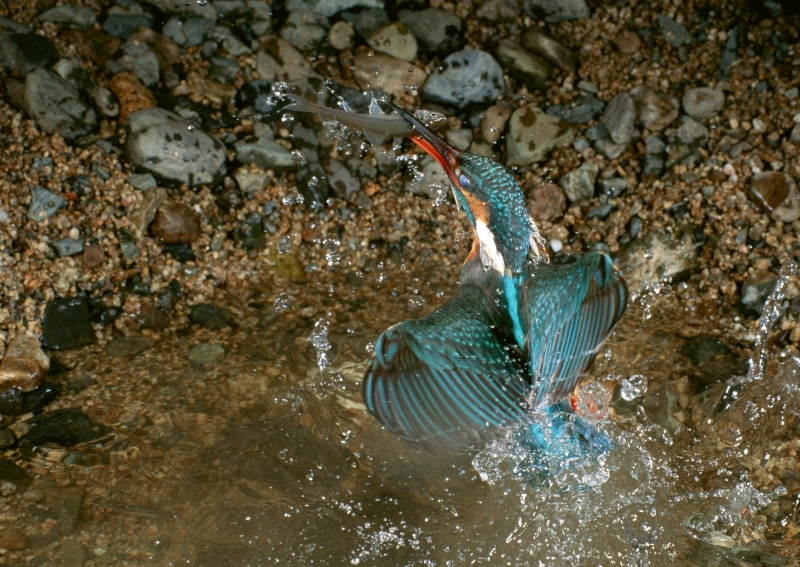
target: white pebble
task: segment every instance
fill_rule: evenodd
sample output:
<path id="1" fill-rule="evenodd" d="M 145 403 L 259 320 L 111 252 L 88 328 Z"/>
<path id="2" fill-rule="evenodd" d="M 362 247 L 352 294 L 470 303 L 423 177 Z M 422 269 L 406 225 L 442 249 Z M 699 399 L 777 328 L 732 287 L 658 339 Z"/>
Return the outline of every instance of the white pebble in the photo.
<path id="1" fill-rule="evenodd" d="M 563 243 L 559 240 L 555 239 L 552 239 L 549 244 L 551 249 L 554 253 L 557 253 L 561 251 L 563 247 Z"/>

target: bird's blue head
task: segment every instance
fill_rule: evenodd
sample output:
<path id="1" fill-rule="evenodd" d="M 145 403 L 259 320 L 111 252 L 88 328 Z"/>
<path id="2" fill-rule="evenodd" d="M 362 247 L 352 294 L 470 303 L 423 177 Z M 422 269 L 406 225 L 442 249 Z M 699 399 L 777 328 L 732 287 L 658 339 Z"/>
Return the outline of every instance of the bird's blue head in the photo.
<path id="1" fill-rule="evenodd" d="M 534 223 L 529 217 L 522 192 L 513 175 L 501 165 L 483 156 L 465 153 L 453 147 L 409 113 L 390 103 L 391 107 L 413 125 L 416 131 L 410 138 L 439 163 L 453 184 L 456 202 L 465 212 L 475 232 L 481 261 L 484 265 L 504 275 L 519 273 L 530 254 L 537 258 L 547 255 Z"/>

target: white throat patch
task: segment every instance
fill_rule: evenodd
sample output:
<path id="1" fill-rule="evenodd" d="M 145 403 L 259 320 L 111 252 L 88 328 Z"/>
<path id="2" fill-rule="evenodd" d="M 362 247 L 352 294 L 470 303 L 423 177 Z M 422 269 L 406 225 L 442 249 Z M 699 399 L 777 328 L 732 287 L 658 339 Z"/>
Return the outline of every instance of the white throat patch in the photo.
<path id="1" fill-rule="evenodd" d="M 484 264 L 489 266 L 502 275 L 505 273 L 505 265 L 504 260 L 497 248 L 494 235 L 485 222 L 477 220 L 476 225 L 476 231 L 480 246 L 481 259 Z"/>

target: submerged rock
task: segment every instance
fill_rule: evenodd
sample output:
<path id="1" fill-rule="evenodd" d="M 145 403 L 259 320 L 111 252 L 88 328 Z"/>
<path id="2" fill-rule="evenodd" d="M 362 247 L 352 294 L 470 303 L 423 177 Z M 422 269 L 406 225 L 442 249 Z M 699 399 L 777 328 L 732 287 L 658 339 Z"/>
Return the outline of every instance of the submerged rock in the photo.
<path id="1" fill-rule="evenodd" d="M 399 13 L 399 19 L 414 35 L 420 47 L 423 51 L 444 55 L 459 49 L 465 39 L 462 37 L 463 21 L 452 12 L 438 8 L 429 8 L 424 10 L 414 12 L 405 10 Z"/>
<path id="2" fill-rule="evenodd" d="M 553 183 L 547 182 L 543 182 L 536 185 L 530 192 L 526 200 L 528 209 L 531 216 L 535 221 L 549 221 L 556 220 L 562 217 L 567 207 L 567 200 L 564 192 L 561 187 Z"/>
<path id="3" fill-rule="evenodd" d="M 595 182 L 600 170 L 599 165 L 592 163 L 586 163 L 578 168 L 567 173 L 559 179 L 559 184 L 563 189 L 569 199 L 573 203 L 578 201 L 593 198 L 595 190 Z"/>
<path id="4" fill-rule="evenodd" d="M 699 269 L 698 257 L 698 246 L 689 235 L 676 242 L 672 237 L 657 231 L 653 231 L 634 241 L 617 255 L 615 262 L 625 275 L 631 290 L 637 290 L 644 284 L 668 280 L 672 283 L 678 283 L 687 279 Z"/>
<path id="5" fill-rule="evenodd" d="M 578 60 L 576 53 L 566 47 L 554 39 L 541 32 L 538 26 L 532 26 L 525 30 L 522 36 L 521 42 L 524 47 L 555 65 L 565 72 L 569 72 L 574 70 Z"/>
<path id="6" fill-rule="evenodd" d="M 24 33 L 6 32 L 0 34 L 0 66 L 18 71 L 21 76 L 25 76 L 35 69 L 49 67 L 58 60 L 59 56 L 58 52 L 52 44 L 46 37 L 32 33 Z"/>
<path id="7" fill-rule="evenodd" d="M 561 147 L 571 144 L 574 138 L 574 133 L 571 127 L 558 117 L 545 114 L 540 108 L 533 106 L 527 106 L 513 112 L 509 121 L 509 131 L 506 137 L 506 166 L 511 167 L 528 165 L 543 160 L 547 154 L 555 148 Z"/>
<path id="8" fill-rule="evenodd" d="M 545 21 L 554 23 L 566 20 L 570 20 L 586 18 L 591 14 L 585 0 L 525 0 L 523 5 L 526 12 L 536 16 L 545 15 Z"/>
<path id="9" fill-rule="evenodd" d="M 544 90 L 548 87 L 551 69 L 549 64 L 539 57 L 531 53 L 521 46 L 508 40 L 501 40 L 495 50 L 495 54 L 503 67 L 508 70 L 509 75 L 522 83 L 530 90 Z"/>
<path id="10" fill-rule="evenodd" d="M 460 108 L 475 104 L 494 103 L 500 94 L 504 93 L 506 88 L 501 67 L 491 55 L 483 51 L 467 49 L 449 55 L 428 79 L 425 85 L 422 96 L 423 100 Z"/>
<path id="11" fill-rule="evenodd" d="M 79 408 L 64 408 L 45 413 L 30 420 L 34 426 L 21 438 L 30 442 L 34 445 L 39 445 L 45 443 L 55 443 L 67 447 L 95 440 L 104 437 L 112 432 L 110 428 L 94 421 L 87 417 Z"/>
<path id="12" fill-rule="evenodd" d="M 289 11 L 306 10 L 313 11 L 328 17 L 332 16 L 341 11 L 356 7 L 375 8 L 384 9 L 384 0 L 287 0 L 285 8 Z"/>
<path id="13" fill-rule="evenodd" d="M 664 38 L 667 42 L 676 47 L 677 47 L 694 42 L 694 37 L 688 32 L 684 26 L 671 18 L 662 14 L 658 16 L 658 23 Z"/>
<path id="14" fill-rule="evenodd" d="M 404 176 L 404 190 L 411 193 L 422 195 L 435 199 L 445 194 L 449 189 L 449 179 L 442 169 L 434 159 L 425 154 L 415 166 L 419 174 L 408 174 Z"/>
<path id="15" fill-rule="evenodd" d="M 25 105 L 30 115 L 47 134 L 57 132 L 64 138 L 70 140 L 91 133 L 96 123 L 96 115 L 94 110 L 83 101 L 77 89 L 56 75 L 43 69 L 37 69 L 28 74 L 25 83 Z"/>
<path id="16" fill-rule="evenodd" d="M 49 359 L 41 349 L 37 338 L 29 333 L 22 333 L 14 338 L 9 344 L 0 365 L 0 390 L 5 390 L 11 388 L 17 388 L 25 392 L 33 390 L 40 384 L 47 373 L 50 365 Z"/>
<path id="17" fill-rule="evenodd" d="M 39 15 L 39 21 L 47 21 L 79 28 L 91 28 L 96 21 L 96 17 L 90 8 L 83 7 L 61 6 L 57 6 Z"/>
<path id="18" fill-rule="evenodd" d="M 794 178 L 787 173 L 777 172 L 762 172 L 752 177 L 750 188 L 750 196 L 760 209 L 768 213 L 771 218 L 778 221 L 790 223 L 800 219 L 800 195 Z"/>
<path id="19" fill-rule="evenodd" d="M 321 46 L 327 36 L 328 30 L 331 27 L 328 18 L 321 14 L 312 11 L 304 10 L 291 11 L 281 29 L 280 36 L 301 51 L 306 51 Z"/>
<path id="20" fill-rule="evenodd" d="M 724 105 L 725 99 L 724 93 L 720 90 L 714 89 L 707 87 L 692 88 L 684 94 L 682 101 L 684 111 L 693 118 L 700 119 L 707 119 L 716 116 L 722 109 Z"/>
<path id="21" fill-rule="evenodd" d="M 365 50 L 358 50 L 354 57 L 355 77 L 360 86 L 366 90 L 383 90 L 386 94 L 393 95 L 423 88 L 427 77 L 423 69 L 406 61 L 401 60 L 383 53 L 376 53 Z M 374 76 L 377 70 L 378 76 Z"/>
<path id="22" fill-rule="evenodd" d="M 375 31 L 368 37 L 367 42 L 372 48 L 401 60 L 408 61 L 412 61 L 416 58 L 418 46 L 416 39 L 403 23 L 399 22 L 393 22 Z"/>
<path id="23" fill-rule="evenodd" d="M 636 131 L 634 125 L 636 115 L 634 102 L 630 95 L 626 93 L 620 93 L 609 102 L 601 119 L 603 124 L 605 125 L 614 143 L 624 145 L 630 143 Z"/>
<path id="24" fill-rule="evenodd" d="M 637 107 L 637 120 L 646 128 L 652 132 L 661 131 L 669 125 L 678 117 L 680 106 L 679 101 L 674 97 L 670 95 L 659 93 L 643 85 L 631 89 L 631 95 Z"/>
<path id="25" fill-rule="evenodd" d="M 91 325 L 88 303 L 85 297 L 73 297 L 56 299 L 48 303 L 45 308 L 44 319 L 42 325 L 42 343 L 45 348 L 55 350 L 66 350 L 80 347 L 91 343 L 94 339 L 94 332 Z"/>

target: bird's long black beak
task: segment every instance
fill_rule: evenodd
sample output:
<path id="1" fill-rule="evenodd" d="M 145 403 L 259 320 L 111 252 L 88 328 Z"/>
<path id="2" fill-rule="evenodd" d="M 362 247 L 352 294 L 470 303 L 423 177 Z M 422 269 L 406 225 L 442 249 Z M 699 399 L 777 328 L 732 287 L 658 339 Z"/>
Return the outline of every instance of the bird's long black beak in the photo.
<path id="1" fill-rule="evenodd" d="M 433 131 L 427 127 L 418 119 L 413 115 L 387 100 L 386 104 L 413 126 L 416 132 L 409 138 L 438 162 L 456 186 L 458 186 L 456 173 L 455 175 L 456 158 L 462 155 L 461 151 L 453 147 Z"/>

